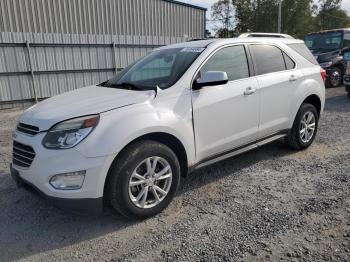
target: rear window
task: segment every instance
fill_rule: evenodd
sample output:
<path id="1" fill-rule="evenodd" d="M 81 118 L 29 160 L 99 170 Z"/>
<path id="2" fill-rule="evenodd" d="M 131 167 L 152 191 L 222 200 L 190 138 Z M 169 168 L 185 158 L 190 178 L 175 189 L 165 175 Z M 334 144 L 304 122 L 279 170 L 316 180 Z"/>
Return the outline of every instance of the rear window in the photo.
<path id="1" fill-rule="evenodd" d="M 282 51 L 278 48 L 274 46 L 268 45 L 251 45 L 250 47 L 255 61 L 256 73 L 257 75 L 261 75 L 276 72 L 282 71 L 286 70 L 286 67 Z"/>
<path id="2" fill-rule="evenodd" d="M 310 62 L 316 65 L 318 65 L 318 63 L 316 59 L 314 57 L 310 51 L 306 46 L 304 43 L 297 43 L 295 44 L 287 44 L 287 45 L 302 56 Z"/>

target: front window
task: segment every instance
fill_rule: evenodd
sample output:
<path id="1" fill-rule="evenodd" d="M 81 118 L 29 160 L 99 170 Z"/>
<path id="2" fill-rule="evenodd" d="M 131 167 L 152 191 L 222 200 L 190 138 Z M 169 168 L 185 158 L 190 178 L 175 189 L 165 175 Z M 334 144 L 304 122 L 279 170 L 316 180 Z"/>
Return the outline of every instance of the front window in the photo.
<path id="1" fill-rule="evenodd" d="M 239 45 L 237 46 L 232 46 L 223 48 L 215 53 L 205 64 L 200 71 L 200 75 L 208 71 L 222 71 L 227 73 L 228 79 L 230 81 L 241 79 L 249 77 L 249 71 L 247 59 L 245 50 L 244 46 Z"/>
<path id="2" fill-rule="evenodd" d="M 162 49 L 154 51 L 124 69 L 115 77 L 101 84 L 101 86 L 137 90 L 154 90 L 158 87 L 164 89 L 171 87 L 183 75 L 190 65 L 191 65 L 204 49 L 205 48 L 194 48 L 176 48 Z"/>
<path id="3" fill-rule="evenodd" d="M 313 51 L 332 50 L 338 49 L 341 47 L 342 41 L 342 33 L 340 32 L 327 32 L 329 33 L 324 33 L 309 35 L 305 37 L 305 42 L 308 48 Z"/>

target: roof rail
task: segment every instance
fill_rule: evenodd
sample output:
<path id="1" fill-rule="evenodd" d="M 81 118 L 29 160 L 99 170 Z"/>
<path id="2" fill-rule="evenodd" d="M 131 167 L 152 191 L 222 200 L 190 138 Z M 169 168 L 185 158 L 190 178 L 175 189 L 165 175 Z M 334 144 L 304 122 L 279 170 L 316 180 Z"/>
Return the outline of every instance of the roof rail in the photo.
<path id="1" fill-rule="evenodd" d="M 248 33 L 244 33 L 239 35 L 238 38 L 253 37 L 265 37 L 280 38 L 284 38 L 295 39 L 291 36 L 286 34 L 274 33 L 262 33 L 254 32 L 250 32 Z"/>

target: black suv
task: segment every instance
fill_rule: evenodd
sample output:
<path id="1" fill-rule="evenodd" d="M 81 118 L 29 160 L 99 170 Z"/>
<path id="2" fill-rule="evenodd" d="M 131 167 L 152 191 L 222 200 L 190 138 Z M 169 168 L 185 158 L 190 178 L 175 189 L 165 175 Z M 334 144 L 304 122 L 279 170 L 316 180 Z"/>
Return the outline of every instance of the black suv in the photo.
<path id="1" fill-rule="evenodd" d="M 342 52 L 345 49 L 350 47 L 350 29 L 333 29 L 335 30 L 330 30 L 311 33 L 306 36 L 304 40 L 306 44 L 313 54 L 317 60 L 321 67 L 325 69 L 327 73 L 327 79 L 326 84 L 330 87 L 336 87 L 342 84 L 343 77 L 345 70 L 345 63 L 343 59 Z"/>

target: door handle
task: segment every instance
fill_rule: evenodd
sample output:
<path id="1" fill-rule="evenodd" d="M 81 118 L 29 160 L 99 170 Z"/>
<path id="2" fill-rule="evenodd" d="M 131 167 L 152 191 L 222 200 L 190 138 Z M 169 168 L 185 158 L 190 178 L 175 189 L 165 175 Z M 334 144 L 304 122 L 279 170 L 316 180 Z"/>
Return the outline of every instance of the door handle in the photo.
<path id="1" fill-rule="evenodd" d="M 297 80 L 297 76 L 293 75 L 291 75 L 289 79 L 290 82 L 293 82 Z"/>
<path id="2" fill-rule="evenodd" d="M 256 92 L 256 89 L 252 87 L 247 87 L 245 91 L 244 90 L 244 95 L 247 96 L 251 95 Z"/>

